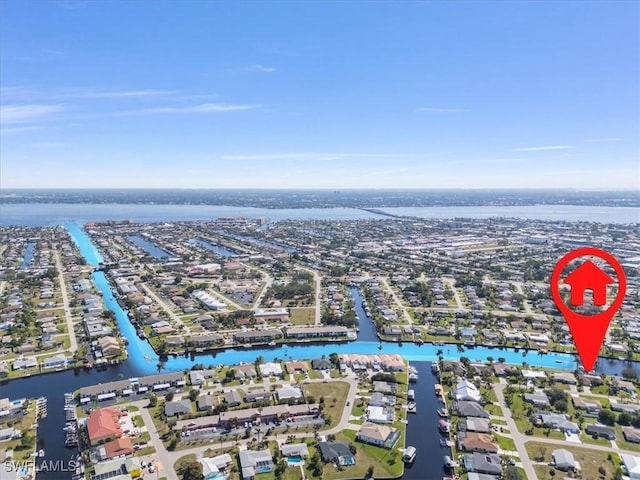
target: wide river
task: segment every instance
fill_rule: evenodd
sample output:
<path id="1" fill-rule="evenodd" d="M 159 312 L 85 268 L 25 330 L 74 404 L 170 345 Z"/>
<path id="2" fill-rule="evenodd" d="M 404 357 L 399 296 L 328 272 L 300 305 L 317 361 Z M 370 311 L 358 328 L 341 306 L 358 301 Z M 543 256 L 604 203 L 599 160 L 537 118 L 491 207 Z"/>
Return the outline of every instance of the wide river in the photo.
<path id="1" fill-rule="evenodd" d="M 441 349 L 445 359 L 458 359 L 460 354 L 455 346 L 443 346 L 388 343 L 377 342 L 369 320 L 362 309 L 357 310 L 360 321 L 360 338 L 355 342 L 327 345 L 288 345 L 273 348 L 229 350 L 192 357 L 171 357 L 162 365 L 163 371 L 183 371 L 198 363 L 218 365 L 253 361 L 258 356 L 262 356 L 268 361 L 274 359 L 313 359 L 332 352 L 369 354 L 374 353 L 398 353 L 416 365 L 420 371 L 420 380 L 417 388 L 418 414 L 411 416 L 407 433 L 407 443 L 415 446 L 419 453 L 415 464 L 404 473 L 406 479 L 436 479 L 442 477 L 442 456 L 449 452 L 439 448 L 433 389 L 435 378 L 430 373 L 429 362 L 437 358 L 437 351 Z M 102 272 L 96 272 L 93 277 L 107 307 L 114 312 L 120 332 L 128 339 L 128 360 L 105 371 L 66 371 L 0 383 L 0 396 L 12 398 L 46 396 L 49 402 L 48 417 L 41 421 L 38 432 L 39 448 L 45 449 L 44 461 L 67 460 L 72 452 L 64 447 L 63 394 L 84 386 L 137 376 L 157 373 L 159 359 L 148 343 L 138 338 L 126 314 L 115 300 L 108 282 Z M 252 218 L 247 209 L 219 207 L 194 208 L 190 206 L 179 209 L 164 206 L 128 205 L 86 205 L 84 212 L 79 205 L 44 205 L 48 211 L 38 211 L 38 204 L 22 205 L 0 205 L 0 223 L 37 226 L 64 224 L 89 264 L 96 265 L 103 259 L 80 225 L 83 221 L 121 218 L 139 221 L 193 220 L 221 216 L 240 215 Z M 504 349 L 492 349 L 478 346 L 463 353 L 473 361 L 504 357 L 508 363 L 572 370 L 576 368 L 576 361 L 573 355 L 551 353 L 547 355 Z M 383 217 L 354 209 L 320 209 L 297 211 L 297 216 L 289 216 L 282 210 L 253 209 L 256 217 L 265 216 L 270 219 L 301 218 L 349 219 Z M 596 367 L 597 371 L 610 374 L 619 374 L 628 362 L 601 359 Z M 40 472 L 38 479 L 68 479 L 69 472 Z M 629 219 L 609 213 L 603 221 L 626 223 Z M 175 215 L 177 210 L 190 213 L 184 215 Z M 71 213 L 76 214 L 72 223 L 68 223 Z M 578 218 L 562 218 L 570 222 Z M 472 207 L 476 212 L 484 207 Z M 358 292 L 351 291 L 358 300 Z M 637 370 L 638 364 L 631 364 Z"/>
<path id="2" fill-rule="evenodd" d="M 0 225 L 47 226 L 60 225 L 69 222 L 80 222 L 114 220 L 132 220 L 138 222 L 152 222 L 209 220 L 222 216 L 227 217 L 266 218 L 270 221 L 289 219 L 296 220 L 346 220 L 386 218 L 382 215 L 354 208 L 267 209 L 263 208 L 197 205 L 120 204 L 55 204 L 51 203 L 7 204 L 0 203 Z M 540 205 L 538 206 L 485 206 L 451 207 L 403 207 L 378 209 L 394 215 L 401 215 L 435 219 L 458 218 L 488 218 L 497 217 L 560 221 L 590 221 L 604 223 L 640 223 L 640 208 L 557 205 Z"/>

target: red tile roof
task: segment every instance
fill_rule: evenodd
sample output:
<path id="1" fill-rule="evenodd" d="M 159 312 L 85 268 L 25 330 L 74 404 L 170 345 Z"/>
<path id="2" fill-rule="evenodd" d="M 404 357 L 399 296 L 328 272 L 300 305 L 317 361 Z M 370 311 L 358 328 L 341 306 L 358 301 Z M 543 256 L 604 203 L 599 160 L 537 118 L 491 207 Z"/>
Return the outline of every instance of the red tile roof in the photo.
<path id="1" fill-rule="evenodd" d="M 119 419 L 121 415 L 120 410 L 112 408 L 104 408 L 93 411 L 90 415 L 87 421 L 87 429 L 90 441 L 98 440 L 106 437 L 113 436 L 120 437 L 122 434 L 121 428 L 119 424 Z"/>

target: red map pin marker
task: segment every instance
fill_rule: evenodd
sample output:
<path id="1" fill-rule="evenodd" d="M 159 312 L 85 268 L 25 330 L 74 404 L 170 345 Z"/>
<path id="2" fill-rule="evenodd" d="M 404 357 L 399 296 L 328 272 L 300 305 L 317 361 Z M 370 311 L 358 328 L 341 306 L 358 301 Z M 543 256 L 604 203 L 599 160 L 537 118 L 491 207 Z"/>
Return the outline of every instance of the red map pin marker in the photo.
<path id="1" fill-rule="evenodd" d="M 623 302 L 626 292 L 626 278 L 623 268 L 613 256 L 604 250 L 592 247 L 584 247 L 573 250 L 562 257 L 556 265 L 551 276 L 551 291 L 553 300 L 567 322 L 583 366 L 587 372 L 593 369 L 609 326 L 613 317 Z M 593 315 L 582 315 L 572 310 L 563 302 L 559 287 L 560 276 L 564 268 L 573 260 L 585 256 L 597 257 L 605 261 L 613 267 L 616 273 L 618 286 L 617 296 L 611 305 L 605 310 Z M 607 288 L 609 283 L 615 283 L 612 278 L 590 260 L 586 260 L 563 279 L 563 283 L 571 285 L 571 292 L 570 303 L 575 306 L 584 305 L 584 292 L 589 289 L 593 294 L 593 305 L 602 306 L 607 303 Z"/>

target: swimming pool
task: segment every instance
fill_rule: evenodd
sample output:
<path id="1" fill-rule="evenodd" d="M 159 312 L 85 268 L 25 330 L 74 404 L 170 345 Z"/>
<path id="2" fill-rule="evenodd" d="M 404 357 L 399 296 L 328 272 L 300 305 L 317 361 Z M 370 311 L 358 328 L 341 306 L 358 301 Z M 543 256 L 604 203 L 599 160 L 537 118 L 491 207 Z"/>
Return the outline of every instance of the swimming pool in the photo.
<path id="1" fill-rule="evenodd" d="M 302 457 L 298 455 L 299 456 L 293 456 L 287 457 L 287 464 L 290 465 L 299 465 L 303 463 L 303 461 Z"/>

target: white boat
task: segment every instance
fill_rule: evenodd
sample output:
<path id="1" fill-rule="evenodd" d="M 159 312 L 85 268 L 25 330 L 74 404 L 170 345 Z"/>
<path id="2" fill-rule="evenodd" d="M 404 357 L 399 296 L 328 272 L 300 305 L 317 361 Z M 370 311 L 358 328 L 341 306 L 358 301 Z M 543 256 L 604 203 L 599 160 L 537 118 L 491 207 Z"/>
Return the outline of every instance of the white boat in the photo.
<path id="1" fill-rule="evenodd" d="M 439 363 L 437 361 L 433 361 L 431 364 L 431 366 L 432 372 L 437 373 L 439 370 Z"/>
<path id="2" fill-rule="evenodd" d="M 405 449 L 405 450 L 404 454 L 402 458 L 403 462 L 407 463 L 411 463 L 415 460 L 416 454 L 417 453 L 415 447 L 411 446 L 410 446 Z"/>
<path id="3" fill-rule="evenodd" d="M 276 346 L 276 342 L 274 341 L 270 341 L 268 344 L 268 346 Z"/>

